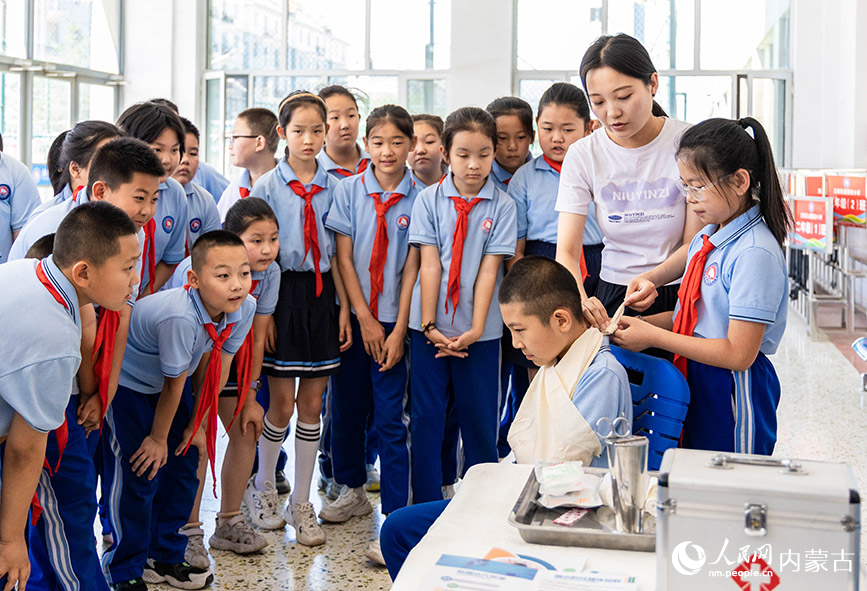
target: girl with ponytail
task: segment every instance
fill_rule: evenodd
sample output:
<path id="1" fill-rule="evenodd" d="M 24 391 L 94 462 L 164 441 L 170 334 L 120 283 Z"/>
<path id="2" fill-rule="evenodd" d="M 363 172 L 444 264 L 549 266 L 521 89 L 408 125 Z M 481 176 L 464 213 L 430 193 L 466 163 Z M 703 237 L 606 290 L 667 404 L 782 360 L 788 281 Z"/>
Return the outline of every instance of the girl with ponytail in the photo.
<path id="1" fill-rule="evenodd" d="M 786 326 L 787 280 L 782 244 L 792 222 L 783 197 L 768 137 L 760 123 L 751 117 L 738 120 L 710 119 L 684 132 L 677 151 L 680 187 L 691 212 L 704 226 L 692 241 L 675 311 L 643 318 L 623 318 L 613 340 L 617 344 L 636 351 L 655 346 L 675 353 L 674 363 L 687 379 L 692 394 L 682 439 L 683 447 L 701 449 L 771 455 L 776 441 L 776 411 L 780 394 L 780 383 L 767 356 L 775 353 Z M 654 285 L 642 276 L 630 285 L 632 306 L 642 308 L 653 299 Z"/>

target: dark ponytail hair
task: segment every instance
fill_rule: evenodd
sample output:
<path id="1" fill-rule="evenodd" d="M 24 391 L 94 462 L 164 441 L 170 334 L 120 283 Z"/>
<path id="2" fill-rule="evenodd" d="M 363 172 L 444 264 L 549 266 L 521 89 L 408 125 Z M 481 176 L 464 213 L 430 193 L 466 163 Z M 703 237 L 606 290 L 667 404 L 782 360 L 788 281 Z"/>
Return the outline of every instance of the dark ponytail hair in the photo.
<path id="1" fill-rule="evenodd" d="M 444 123 L 442 118 L 436 115 L 428 114 L 415 114 L 411 116 L 414 123 L 420 122 L 428 125 L 435 130 L 440 139 L 442 139 L 444 128 Z"/>
<path id="2" fill-rule="evenodd" d="M 676 157 L 681 160 L 687 160 L 709 180 L 722 178 L 741 169 L 748 171 L 750 178 L 749 194 L 759 202 L 761 214 L 772 233 L 781 246 L 792 224 L 790 211 L 786 205 L 776 169 L 769 139 L 762 125 L 755 119 L 748 117 L 736 120 L 717 118 L 707 120 L 686 130 L 681 137 Z"/>
<path id="3" fill-rule="evenodd" d="M 252 224 L 259 221 L 273 221 L 279 227 L 279 223 L 273 210 L 267 202 L 260 198 L 254 197 L 247 198 L 238 200 L 227 212 L 223 227 L 224 229 L 240 236 Z"/>
<path id="4" fill-rule="evenodd" d="M 454 138 L 457 133 L 465 131 L 472 132 L 479 132 L 491 139 L 493 147 L 496 148 L 497 142 L 497 133 L 495 119 L 486 111 L 477 107 L 462 107 L 449 114 L 445 121 L 442 140 L 445 153 L 449 154 Z"/>
<path id="5" fill-rule="evenodd" d="M 166 129 L 171 129 L 177 135 L 181 157 L 185 150 L 185 142 L 186 130 L 177 112 L 167 105 L 165 99 L 157 99 L 161 102 L 143 102 L 132 105 L 121 114 L 116 123 L 131 136 L 150 144 L 156 141 Z"/>
<path id="6" fill-rule="evenodd" d="M 510 96 L 497 98 L 486 106 L 486 110 L 491 114 L 495 121 L 502 116 L 517 116 L 525 132 L 529 135 L 531 143 L 534 139 L 533 115 L 532 106 L 521 98 Z"/>
<path id="7" fill-rule="evenodd" d="M 573 109 L 578 117 L 588 124 L 591 120 L 590 109 L 585 93 L 579 88 L 572 84 L 564 82 L 557 82 L 547 89 L 540 99 L 537 112 L 537 119 L 541 114 L 542 110 L 549 105 L 556 105 L 567 106 Z"/>
<path id="8" fill-rule="evenodd" d="M 98 145 L 105 140 L 113 139 L 125 136 L 125 132 L 113 124 L 98 120 L 86 120 L 78 123 L 70 130 L 58 136 L 51 145 L 48 155 L 48 167 L 53 189 L 58 193 L 72 181 L 69 172 L 70 163 L 75 162 L 82 167 L 88 167 Z M 52 175 L 59 175 L 53 180 Z"/>
<path id="9" fill-rule="evenodd" d="M 650 85 L 652 75 L 657 72 L 646 49 L 637 39 L 624 33 L 620 33 L 613 36 L 608 35 L 597 38 L 585 53 L 582 59 L 579 71 L 583 86 L 587 89 L 587 75 L 591 70 L 604 67 L 608 67 L 624 75 L 640 80 L 646 85 Z M 666 111 L 654 100 L 651 114 L 658 117 L 667 117 Z"/>
<path id="10" fill-rule="evenodd" d="M 383 123 L 389 122 L 395 125 L 401 133 L 405 135 L 409 140 L 413 140 L 414 132 L 413 118 L 403 107 L 392 104 L 387 104 L 376 108 L 369 114 L 366 120 L 365 138 L 369 138 L 372 131 L 379 125 Z"/>
<path id="11" fill-rule="evenodd" d="M 358 104 L 356 96 L 351 91 L 345 87 L 340 85 L 329 85 L 319 90 L 318 95 L 323 101 L 334 96 L 343 96 L 352 100 L 355 105 L 356 109 L 358 109 Z"/>
<path id="12" fill-rule="evenodd" d="M 296 90 L 291 93 L 285 98 L 281 102 L 277 110 L 277 114 L 279 125 L 285 130 L 290 122 L 295 110 L 303 106 L 312 106 L 318 111 L 321 116 L 323 124 L 327 124 L 327 113 L 325 104 L 323 99 L 316 95 L 306 90 Z M 287 145 L 284 151 L 285 156 L 289 157 L 289 150 Z"/>

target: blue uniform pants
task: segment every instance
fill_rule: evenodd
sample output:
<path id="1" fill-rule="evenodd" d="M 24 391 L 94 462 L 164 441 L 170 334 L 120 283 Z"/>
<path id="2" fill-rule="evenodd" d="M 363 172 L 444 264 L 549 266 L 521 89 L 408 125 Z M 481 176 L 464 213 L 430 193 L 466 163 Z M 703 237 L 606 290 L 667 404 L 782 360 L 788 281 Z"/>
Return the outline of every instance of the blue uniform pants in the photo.
<path id="1" fill-rule="evenodd" d="M 380 533 L 380 546 L 390 577 L 394 580 L 397 576 L 410 551 L 417 545 L 448 505 L 448 500 L 440 500 L 402 508 L 389 515 L 382 525 Z"/>
<path id="2" fill-rule="evenodd" d="M 467 358 L 450 357 L 435 359 L 437 350 L 420 331 L 411 331 L 412 380 L 411 430 L 413 454 L 412 465 L 413 500 L 420 503 L 442 499 L 442 456 L 449 386 L 453 389 L 465 460 L 463 471 L 476 464 L 497 461 L 498 412 L 500 389 L 500 338 L 473 343 L 467 350 Z"/>
<path id="3" fill-rule="evenodd" d="M 410 461 L 407 422 L 404 411 L 406 398 L 407 364 L 403 358 L 387 372 L 379 372 L 381 367 L 365 351 L 359 324 L 353 314 L 352 319 L 353 345 L 341 355 L 341 367 L 332 380 L 332 464 L 336 482 L 354 488 L 365 485 L 367 477 L 366 470 L 365 443 L 369 417 L 373 417 L 373 426 L 378 435 L 381 467 L 381 490 L 382 513 L 387 514 L 409 503 L 410 479 Z M 382 323 L 387 337 L 394 330 L 394 323 Z"/>
<path id="4" fill-rule="evenodd" d="M 753 364 L 747 371 L 737 372 L 688 360 L 687 369 L 687 380 L 690 388 L 691 398 L 684 426 L 683 447 L 687 448 L 764 455 L 772 455 L 776 440 L 776 411 L 780 397 L 780 383 L 771 363 L 764 354 L 760 353 Z"/>
<path id="5" fill-rule="evenodd" d="M 188 379 L 167 439 L 168 460 L 153 480 L 147 480 L 147 474 L 138 477 L 131 469 L 130 459 L 150 433 L 159 394 L 145 395 L 121 386 L 107 414 L 103 431 L 104 467 L 103 492 L 114 539 L 113 544 L 103 555 L 103 569 L 112 584 L 141 577 L 148 558 L 165 563 L 182 563 L 188 538 L 177 531 L 187 523 L 195 498 L 198 486 L 197 470 L 198 458 L 197 450 L 192 448 L 184 455 L 175 456 L 174 451 L 181 442 L 184 429 L 190 421 L 193 399 Z"/>
<path id="6" fill-rule="evenodd" d="M 30 526 L 31 577 L 27 589 L 75 591 L 82 590 L 109 590 L 97 556 L 93 524 L 96 514 L 96 477 L 91 450 L 87 447 L 90 439 L 98 440 L 98 433 L 94 432 L 86 439 L 84 429 L 76 423 L 79 399 L 77 395 L 71 397 L 65 412 L 69 435 L 59 466 L 53 475 L 43 468 L 37 488 L 37 492 L 43 512 L 36 526 Z M 53 469 L 57 465 L 58 449 L 56 431 L 48 434 L 46 457 Z"/>

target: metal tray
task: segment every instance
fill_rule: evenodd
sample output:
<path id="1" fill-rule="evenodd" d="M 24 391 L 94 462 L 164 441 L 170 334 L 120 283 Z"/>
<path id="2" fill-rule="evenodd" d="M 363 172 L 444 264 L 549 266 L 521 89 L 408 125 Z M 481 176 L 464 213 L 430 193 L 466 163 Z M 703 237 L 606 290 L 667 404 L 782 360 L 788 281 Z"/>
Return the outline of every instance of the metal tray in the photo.
<path id="1" fill-rule="evenodd" d="M 654 552 L 656 547 L 656 533 L 633 534 L 616 532 L 601 524 L 596 518 L 595 511 L 583 517 L 576 526 L 568 527 L 552 524 L 553 520 L 566 512 L 567 508 L 549 509 L 537 503 L 539 485 L 533 469 L 508 518 L 509 523 L 518 529 L 523 540 L 529 543 L 552 545 L 610 549 L 633 551 Z M 591 474 L 603 476 L 608 470 L 588 467 L 585 471 Z"/>

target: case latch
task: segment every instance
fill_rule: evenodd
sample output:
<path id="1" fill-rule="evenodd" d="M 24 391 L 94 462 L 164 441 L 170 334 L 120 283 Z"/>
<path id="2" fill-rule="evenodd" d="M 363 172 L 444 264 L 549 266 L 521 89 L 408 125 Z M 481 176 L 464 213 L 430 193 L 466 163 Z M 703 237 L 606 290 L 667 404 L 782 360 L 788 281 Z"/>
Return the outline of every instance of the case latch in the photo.
<path id="1" fill-rule="evenodd" d="M 767 533 L 766 525 L 767 511 L 767 506 L 762 504 L 747 504 L 744 511 L 745 519 L 745 533 L 750 536 L 765 536 Z"/>

